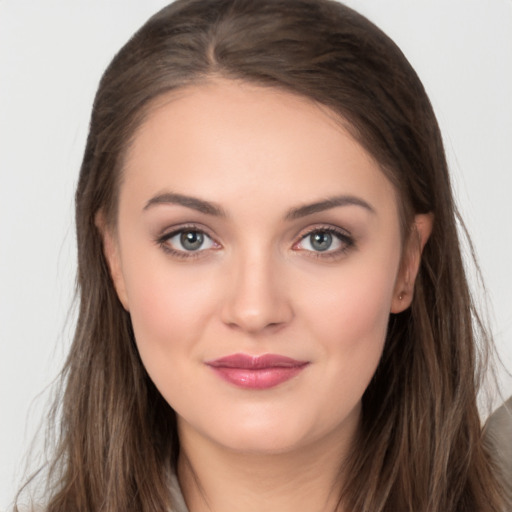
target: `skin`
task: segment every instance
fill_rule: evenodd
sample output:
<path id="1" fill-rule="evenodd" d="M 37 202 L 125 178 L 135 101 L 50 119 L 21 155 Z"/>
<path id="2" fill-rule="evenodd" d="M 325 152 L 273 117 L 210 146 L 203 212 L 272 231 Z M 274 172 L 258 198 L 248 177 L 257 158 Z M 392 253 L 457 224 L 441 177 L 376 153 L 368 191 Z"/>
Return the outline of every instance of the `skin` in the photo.
<path id="1" fill-rule="evenodd" d="M 431 217 L 417 215 L 411 240 L 402 241 L 395 190 L 370 155 L 355 141 L 333 113 L 304 98 L 281 91 L 238 82 L 216 80 L 161 97 L 139 129 L 128 152 L 121 189 L 116 230 L 107 229 L 99 214 L 97 223 L 103 234 L 105 252 L 120 301 L 131 314 L 136 340 L 143 363 L 158 389 L 177 413 L 181 447 L 179 478 L 190 511 L 335 510 L 339 490 L 340 468 L 357 430 L 362 396 L 375 371 L 382 352 L 389 315 L 409 307 L 422 248 L 431 231 Z M 297 376 L 273 388 L 262 390 L 243 389 L 223 380 L 204 362 L 237 353 L 283 355 L 309 363 Z M 339 195 L 361 204 L 338 205 L 295 218 L 289 212 Z M 180 243 L 179 228 L 204 232 L 204 243 L 197 251 L 187 251 Z M 175 204 L 176 194 L 211 202 L 223 215 L 196 210 L 193 203 Z M 312 243 L 311 230 L 324 237 L 326 229 L 339 230 L 327 251 L 318 251 Z"/>

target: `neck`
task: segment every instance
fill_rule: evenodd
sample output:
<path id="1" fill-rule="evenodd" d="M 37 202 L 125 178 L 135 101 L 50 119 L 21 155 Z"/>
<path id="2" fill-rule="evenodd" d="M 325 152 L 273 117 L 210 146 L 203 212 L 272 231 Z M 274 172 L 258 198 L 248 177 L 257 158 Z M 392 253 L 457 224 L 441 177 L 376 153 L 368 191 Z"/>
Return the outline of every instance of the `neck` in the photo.
<path id="1" fill-rule="evenodd" d="M 229 450 L 206 439 L 187 428 L 186 436 L 180 435 L 181 451 L 178 467 L 178 475 L 184 496 L 190 512 L 238 512 L 242 510 L 246 512 L 297 512 L 342 512 L 339 501 L 343 480 L 342 465 L 352 441 L 355 430 L 348 437 L 346 430 L 342 433 L 334 433 L 305 447 L 281 453 L 251 453 Z"/>

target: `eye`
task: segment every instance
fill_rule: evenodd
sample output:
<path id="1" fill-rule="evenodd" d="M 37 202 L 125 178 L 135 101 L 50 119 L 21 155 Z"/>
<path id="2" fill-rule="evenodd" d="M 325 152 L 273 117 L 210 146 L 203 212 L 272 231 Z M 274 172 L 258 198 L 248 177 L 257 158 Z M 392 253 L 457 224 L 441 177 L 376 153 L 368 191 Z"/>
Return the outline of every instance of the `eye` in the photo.
<path id="1" fill-rule="evenodd" d="M 217 248 L 218 244 L 209 236 L 205 232 L 195 228 L 183 228 L 161 236 L 157 241 L 163 249 L 173 254 L 184 257 L 188 257 L 190 253 L 198 253 L 210 249 Z"/>
<path id="2" fill-rule="evenodd" d="M 326 251 L 332 248 L 334 242 L 339 244 L 339 240 L 335 240 L 333 236 L 330 232 L 324 231 L 318 231 L 306 236 L 303 240 L 304 249 L 308 250 L 312 250 L 320 252 Z"/>
<path id="3" fill-rule="evenodd" d="M 294 250 L 295 249 L 311 252 L 320 257 L 324 252 L 326 256 L 330 256 L 345 252 L 354 245 L 354 241 L 351 236 L 341 231 L 331 227 L 327 228 L 317 228 L 310 231 L 301 237 L 300 241 L 294 245 Z"/>

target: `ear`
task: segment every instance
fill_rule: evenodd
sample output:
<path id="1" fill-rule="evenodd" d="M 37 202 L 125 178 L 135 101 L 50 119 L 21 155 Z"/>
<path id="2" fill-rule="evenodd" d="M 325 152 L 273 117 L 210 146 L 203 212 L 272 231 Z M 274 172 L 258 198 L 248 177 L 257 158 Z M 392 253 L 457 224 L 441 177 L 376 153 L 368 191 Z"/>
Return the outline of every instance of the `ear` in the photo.
<path id="1" fill-rule="evenodd" d="M 101 236 L 103 245 L 103 252 L 108 265 L 113 284 L 119 299 L 125 310 L 129 311 L 126 290 L 119 252 L 119 246 L 117 238 L 113 230 L 108 224 L 102 211 L 100 209 L 95 216 L 95 224 Z"/>
<path id="2" fill-rule="evenodd" d="M 414 285 L 420 266 L 422 251 L 431 234 L 433 223 L 433 214 L 416 214 L 410 234 L 406 242 L 393 294 L 391 306 L 391 313 L 399 313 L 405 310 L 411 305 L 414 292 Z"/>

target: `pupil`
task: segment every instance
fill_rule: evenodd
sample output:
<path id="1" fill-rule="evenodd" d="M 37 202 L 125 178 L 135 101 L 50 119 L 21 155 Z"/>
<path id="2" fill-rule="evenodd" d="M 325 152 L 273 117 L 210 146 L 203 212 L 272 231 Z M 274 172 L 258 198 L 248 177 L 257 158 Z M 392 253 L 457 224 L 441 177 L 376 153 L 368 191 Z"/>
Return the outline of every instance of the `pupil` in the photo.
<path id="1" fill-rule="evenodd" d="M 181 234 L 180 241 L 183 247 L 187 250 L 193 251 L 199 249 L 203 243 L 204 238 L 202 234 L 198 232 L 192 231 L 188 231 Z"/>
<path id="2" fill-rule="evenodd" d="M 328 250 L 332 243 L 332 235 L 327 232 L 318 232 L 313 234 L 311 243 L 313 248 L 318 251 L 323 251 Z"/>

